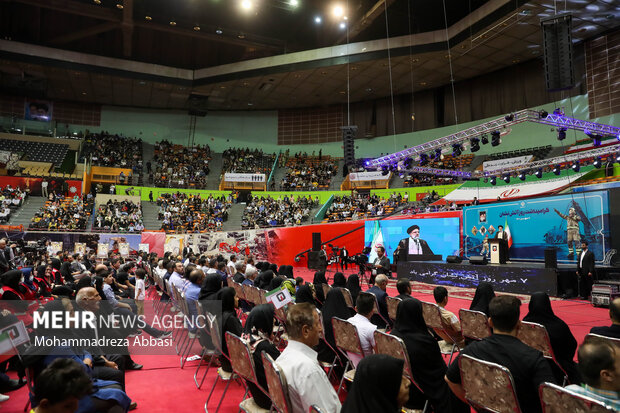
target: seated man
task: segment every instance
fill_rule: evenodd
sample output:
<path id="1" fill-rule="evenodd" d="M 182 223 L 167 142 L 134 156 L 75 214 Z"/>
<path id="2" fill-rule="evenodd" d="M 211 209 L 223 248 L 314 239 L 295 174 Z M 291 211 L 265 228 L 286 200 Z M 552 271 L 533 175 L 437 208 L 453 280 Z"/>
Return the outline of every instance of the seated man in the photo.
<path id="1" fill-rule="evenodd" d="M 584 382 L 583 387 L 574 384 L 567 387 L 567 389 L 602 402 L 610 406 L 615 410 L 620 412 L 620 349 L 604 339 L 597 337 L 587 337 L 578 349 L 579 369 Z"/>
<path id="2" fill-rule="evenodd" d="M 593 327 L 590 331 L 590 333 L 601 335 L 608 337 L 616 338 L 620 339 L 620 298 L 615 298 L 612 302 L 609 307 L 609 314 L 612 322 L 611 326 L 607 326 Z"/>
<path id="3" fill-rule="evenodd" d="M 78 402 L 93 391 L 92 386 L 92 382 L 85 369 L 77 362 L 70 359 L 60 358 L 53 362 L 39 374 L 35 382 L 33 399 L 33 412 L 37 413 L 58 412 L 62 411 L 73 412 L 78 409 Z"/>
<path id="4" fill-rule="evenodd" d="M 309 411 L 310 406 L 315 405 L 319 407 L 323 413 L 338 413 L 341 409 L 341 404 L 337 395 L 327 376 L 317 360 L 317 353 L 311 348 L 318 345 L 322 326 L 316 308 L 310 303 L 301 303 L 289 308 L 286 321 L 286 330 L 289 336 L 288 345 L 277 359 L 277 363 L 282 370 L 287 380 L 289 395 L 293 412 L 298 413 L 304 413 Z"/>
<path id="5" fill-rule="evenodd" d="M 464 347 L 465 343 L 462 335 L 460 323 L 456 315 L 445 308 L 448 302 L 448 292 L 446 288 L 438 285 L 433 291 L 434 299 L 439 307 L 443 323 L 445 327 L 445 331 L 438 331 L 436 332 L 447 344 L 451 345 L 456 342 L 459 347 Z"/>
<path id="6" fill-rule="evenodd" d="M 378 274 L 375 279 L 375 285 L 366 292 L 373 294 L 376 297 L 379 311 L 381 316 L 376 314 L 372 316 L 371 320 L 373 324 L 377 325 L 378 328 L 387 328 L 386 322 L 390 323 L 389 314 L 388 314 L 386 297 L 388 295 L 386 291 L 388 282 L 387 276 L 383 274 Z"/>
<path id="7" fill-rule="evenodd" d="M 549 364 L 540 351 L 536 350 L 521 342 L 516 336 L 519 325 L 520 309 L 521 303 L 519 299 L 513 296 L 504 295 L 493 298 L 489 306 L 490 317 L 489 322 L 494 334 L 484 339 L 470 344 L 462 350 L 457 358 L 449 367 L 445 377 L 446 381 L 455 395 L 465 402 L 464 390 L 461 383 L 461 375 L 459 361 L 462 354 L 467 355 L 504 366 L 511 372 L 515 385 L 515 390 L 522 412 L 542 412 L 538 391 L 539 385 L 545 382 L 555 383 L 555 379 Z"/>
<path id="8" fill-rule="evenodd" d="M 404 300 L 410 298 L 411 298 L 411 287 L 410 280 L 406 278 L 402 278 L 398 279 L 396 287 L 399 294 L 395 297 L 397 298 L 401 298 L 399 299 Z"/>
<path id="9" fill-rule="evenodd" d="M 372 316 L 375 302 L 375 298 L 371 294 L 364 292 L 360 292 L 357 298 L 356 303 L 357 314 L 347 320 L 355 326 L 358 332 L 363 352 L 363 356 L 353 354 L 348 352 L 348 356 L 351 360 L 355 368 L 361 359 L 366 356 L 372 354 L 375 344 L 374 335 L 377 326 L 370 322 L 370 317 Z"/>

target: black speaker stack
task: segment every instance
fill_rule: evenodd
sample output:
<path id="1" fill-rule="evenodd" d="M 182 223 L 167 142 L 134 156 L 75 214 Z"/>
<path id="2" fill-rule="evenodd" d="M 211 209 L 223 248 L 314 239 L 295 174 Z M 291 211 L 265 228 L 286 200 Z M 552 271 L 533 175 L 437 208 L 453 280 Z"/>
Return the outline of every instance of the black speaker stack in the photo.
<path id="1" fill-rule="evenodd" d="M 541 26 L 543 37 L 544 59 L 546 86 L 548 91 L 559 91 L 573 88 L 575 84 L 575 77 L 573 59 L 572 37 L 571 35 L 572 17 L 569 13 L 564 15 L 556 16 L 541 20 Z"/>

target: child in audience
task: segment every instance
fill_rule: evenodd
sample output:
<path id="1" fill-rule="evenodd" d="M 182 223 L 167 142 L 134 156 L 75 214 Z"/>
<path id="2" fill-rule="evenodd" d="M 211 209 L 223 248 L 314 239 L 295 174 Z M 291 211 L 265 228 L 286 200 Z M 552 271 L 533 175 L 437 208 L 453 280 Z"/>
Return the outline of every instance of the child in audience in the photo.
<path id="1" fill-rule="evenodd" d="M 137 269 L 135 273 L 136 282 L 135 289 L 135 301 L 138 312 L 138 315 L 144 315 L 145 286 L 145 269 Z"/>

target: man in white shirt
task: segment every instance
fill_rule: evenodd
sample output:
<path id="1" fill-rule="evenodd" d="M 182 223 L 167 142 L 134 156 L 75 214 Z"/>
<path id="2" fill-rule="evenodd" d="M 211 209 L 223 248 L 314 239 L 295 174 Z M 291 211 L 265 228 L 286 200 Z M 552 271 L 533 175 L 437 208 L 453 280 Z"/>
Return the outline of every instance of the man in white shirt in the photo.
<path id="1" fill-rule="evenodd" d="M 318 345 L 322 328 L 316 308 L 312 304 L 302 303 L 289 308 L 287 313 L 286 326 L 289 337 L 289 343 L 276 361 L 277 365 L 281 368 L 287 381 L 289 395 L 293 413 L 305 413 L 309 411 L 310 406 L 315 405 L 324 413 L 339 413 L 341 409 L 341 404 L 338 397 L 327 376 L 317 360 L 317 353 L 311 348 Z"/>
<path id="2" fill-rule="evenodd" d="M 229 260 L 227 264 L 227 273 L 231 276 L 232 276 L 237 272 L 236 269 L 235 264 L 237 260 L 237 258 L 235 254 L 231 255 Z"/>
<path id="3" fill-rule="evenodd" d="M 363 355 L 347 352 L 348 357 L 352 362 L 355 369 L 362 358 L 373 353 L 373 348 L 375 344 L 374 333 L 377 327 L 376 325 L 370 322 L 370 317 L 372 316 L 375 303 L 375 298 L 372 294 L 364 292 L 360 292 L 357 298 L 356 303 L 357 314 L 347 320 L 355 326 L 358 332 L 363 352 Z"/>

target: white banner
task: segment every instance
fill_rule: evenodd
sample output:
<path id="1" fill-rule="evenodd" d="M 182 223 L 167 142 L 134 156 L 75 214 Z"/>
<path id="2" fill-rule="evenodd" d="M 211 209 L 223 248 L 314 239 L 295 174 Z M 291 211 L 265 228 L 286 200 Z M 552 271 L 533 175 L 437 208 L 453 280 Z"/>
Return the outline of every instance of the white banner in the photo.
<path id="1" fill-rule="evenodd" d="M 146 243 L 140 243 L 139 246 L 139 251 L 142 251 L 148 253 L 150 252 L 150 244 Z"/>
<path id="2" fill-rule="evenodd" d="M 505 168 L 511 167 L 515 167 L 523 165 L 528 163 L 532 161 L 534 155 L 525 155 L 527 156 L 522 156 L 503 159 L 488 161 L 483 162 L 483 170 L 489 172 Z"/>
<path id="3" fill-rule="evenodd" d="M 366 172 L 350 173 L 349 175 L 350 181 L 364 181 L 379 180 L 383 180 L 388 179 L 390 175 L 383 175 L 382 171 L 369 171 L 371 172 Z"/>
<path id="4" fill-rule="evenodd" d="M 266 174 L 237 173 L 225 173 L 225 181 L 230 182 L 241 182 L 260 183 L 264 183 L 266 180 Z"/>
<path id="5" fill-rule="evenodd" d="M 538 182 L 509 185 L 481 187 L 462 187 L 455 190 L 446 195 L 443 199 L 449 202 L 456 201 L 472 201 L 475 196 L 481 201 L 495 201 L 499 197 L 501 201 L 546 194 L 554 192 L 564 187 L 584 175 L 584 173 L 571 175 L 570 177 L 564 177 L 546 180 Z"/>

